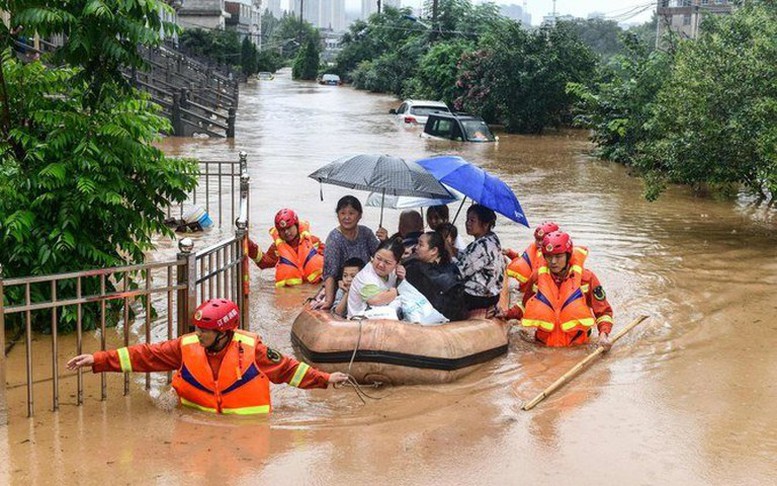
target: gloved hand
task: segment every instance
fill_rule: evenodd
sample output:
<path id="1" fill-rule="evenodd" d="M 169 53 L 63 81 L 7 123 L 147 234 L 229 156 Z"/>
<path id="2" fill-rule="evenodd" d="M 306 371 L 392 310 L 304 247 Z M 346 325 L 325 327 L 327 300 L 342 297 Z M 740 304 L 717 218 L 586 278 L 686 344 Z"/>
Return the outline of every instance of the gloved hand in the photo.
<path id="1" fill-rule="evenodd" d="M 248 241 L 248 252 L 249 258 L 250 258 L 255 261 L 258 257 L 260 251 L 258 246 L 253 240 L 249 238 Z"/>

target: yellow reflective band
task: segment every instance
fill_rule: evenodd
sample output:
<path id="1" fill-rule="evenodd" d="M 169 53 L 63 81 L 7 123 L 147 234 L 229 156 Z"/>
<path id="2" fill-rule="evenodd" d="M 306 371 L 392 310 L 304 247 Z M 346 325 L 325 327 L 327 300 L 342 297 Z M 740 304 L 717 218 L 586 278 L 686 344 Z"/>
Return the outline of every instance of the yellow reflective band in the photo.
<path id="1" fill-rule="evenodd" d="M 549 270 L 547 266 L 543 266 L 538 268 L 538 274 L 545 274 L 549 273 Z"/>
<path id="2" fill-rule="evenodd" d="M 561 327 L 563 331 L 567 331 L 579 325 L 585 327 L 589 327 L 594 326 L 595 322 L 593 318 L 584 318 L 582 319 L 578 319 L 562 323 Z"/>
<path id="3" fill-rule="evenodd" d="M 310 236 L 310 232 L 306 230 L 307 231 L 303 231 L 299 234 L 301 238 L 305 239 L 309 237 Z"/>
<path id="4" fill-rule="evenodd" d="M 576 247 L 575 250 L 587 256 L 588 252 L 588 250 L 580 247 Z"/>
<path id="5" fill-rule="evenodd" d="M 581 267 L 578 265 L 574 265 L 569 269 L 573 272 L 582 273 L 583 271 L 582 267 Z"/>
<path id="6" fill-rule="evenodd" d="M 308 364 L 300 362 L 295 373 L 291 380 L 289 381 L 289 385 L 294 387 L 298 387 L 306 374 L 310 368 Z"/>
<path id="7" fill-rule="evenodd" d="M 250 346 L 255 346 L 255 340 L 253 337 L 242 334 L 238 332 L 235 332 L 233 336 L 233 341 L 240 342 L 244 343 Z"/>
<path id="8" fill-rule="evenodd" d="M 280 246 L 280 245 L 284 243 L 284 240 L 281 238 L 277 238 L 275 241 L 276 248 Z"/>
<path id="9" fill-rule="evenodd" d="M 520 282 L 520 283 L 524 283 L 529 279 L 517 271 L 507 270 L 508 277 L 510 277 L 514 278 Z"/>
<path id="10" fill-rule="evenodd" d="M 302 284 L 303 280 L 300 278 L 293 278 L 291 279 L 287 279 L 282 281 L 276 282 L 275 286 L 277 287 L 290 286 L 298 285 Z"/>
<path id="11" fill-rule="evenodd" d="M 217 413 L 217 409 L 202 406 L 195 403 L 187 400 L 183 398 L 180 398 L 181 404 L 185 406 L 197 409 L 202 411 L 214 413 Z"/>
<path id="12" fill-rule="evenodd" d="M 119 358 L 121 369 L 124 372 L 133 372 L 130 356 L 127 347 L 123 347 L 116 350 Z"/>
<path id="13" fill-rule="evenodd" d="M 322 271 L 318 270 L 314 271 L 307 277 L 308 282 L 313 283 L 322 273 Z"/>
<path id="14" fill-rule="evenodd" d="M 263 405 L 261 406 L 245 407 L 230 409 L 222 409 L 222 413 L 225 414 L 248 415 L 253 414 L 268 414 L 270 411 L 270 405 Z"/>
<path id="15" fill-rule="evenodd" d="M 257 256 L 252 260 L 257 264 L 259 264 L 263 257 L 263 252 L 260 248 L 257 253 Z"/>
<path id="16" fill-rule="evenodd" d="M 199 340 L 197 336 L 193 335 L 189 334 L 191 335 L 186 335 L 182 338 L 181 343 L 181 345 L 185 346 L 186 345 L 199 344 Z"/>
<path id="17" fill-rule="evenodd" d="M 614 323 L 612 316 L 608 315 L 603 315 L 596 319 L 596 323 L 598 324 L 602 322 L 605 322 Z"/>
<path id="18" fill-rule="evenodd" d="M 548 331 L 552 331 L 554 327 L 553 323 L 545 321 L 539 320 L 528 319 L 524 318 L 521 322 L 523 327 L 539 327 Z"/>
<path id="19" fill-rule="evenodd" d="M 525 307 L 523 303 L 524 302 L 519 302 L 517 305 L 521 310 L 525 312 Z"/>
<path id="20" fill-rule="evenodd" d="M 586 294 L 589 290 L 589 284 L 582 284 L 580 288 L 582 293 Z"/>
<path id="21" fill-rule="evenodd" d="M 536 284 L 535 283 L 532 287 L 532 290 L 535 294 L 538 290 L 538 285 Z"/>

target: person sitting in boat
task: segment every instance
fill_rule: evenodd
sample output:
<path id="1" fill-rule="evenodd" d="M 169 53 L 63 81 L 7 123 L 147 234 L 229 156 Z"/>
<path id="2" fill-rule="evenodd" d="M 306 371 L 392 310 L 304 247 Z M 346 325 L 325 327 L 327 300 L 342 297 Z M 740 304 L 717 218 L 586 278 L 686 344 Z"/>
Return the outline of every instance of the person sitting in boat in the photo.
<path id="1" fill-rule="evenodd" d="M 555 231 L 559 231 L 559 227 L 555 222 L 547 221 L 536 227 L 534 233 L 534 242 L 528 245 L 524 252 L 519 254 L 514 250 L 510 249 L 506 249 L 502 252 L 511 260 L 507 267 L 507 275 L 516 279 L 520 284 L 519 288 L 521 292 L 525 292 L 526 288 L 526 283 L 536 269 L 541 266 L 542 256 L 542 241 L 545 235 Z"/>
<path id="2" fill-rule="evenodd" d="M 438 232 L 432 231 L 423 234 L 419 239 L 414 258 L 409 259 L 404 265 L 406 272 L 406 280 L 427 298 L 434 308 L 451 321 L 464 320 L 464 310 L 462 306 L 462 294 L 464 289 L 457 266 L 452 262 L 442 235 Z"/>
<path id="3" fill-rule="evenodd" d="M 358 258 L 368 262 L 379 246 L 379 242 L 374 233 L 369 228 L 358 224 L 363 213 L 361 204 L 357 198 L 351 195 L 346 195 L 337 202 L 336 210 L 339 226 L 330 232 L 327 238 L 324 254 L 323 280 L 325 293 L 323 300 L 315 301 L 312 305 L 312 309 L 330 309 L 333 304 L 336 294 L 338 275 L 345 262 L 351 258 Z"/>
<path id="4" fill-rule="evenodd" d="M 399 263 L 405 250 L 401 241 L 397 239 L 390 239 L 381 243 L 371 260 L 356 276 L 351 284 L 347 300 L 347 314 L 348 318 L 364 314 L 369 308 L 379 306 L 389 306 L 399 308 L 397 285 L 405 276 L 405 268 Z"/>
<path id="5" fill-rule="evenodd" d="M 358 258 L 349 258 L 344 264 L 338 282 L 338 288 L 333 305 L 333 313 L 344 318 L 347 314 L 347 299 L 349 290 L 353 280 L 360 271 L 365 267 L 365 262 Z"/>
<path id="6" fill-rule="evenodd" d="M 386 228 L 381 228 L 375 233 L 379 240 L 384 241 L 388 239 L 400 239 L 405 247 L 405 251 L 403 255 L 403 259 L 411 256 L 417 244 L 419 236 L 423 233 L 424 225 L 422 216 L 418 211 L 412 210 L 406 210 L 401 213 L 399 219 L 397 232 L 388 238 Z"/>
<path id="7" fill-rule="evenodd" d="M 459 253 L 457 265 L 464 281 L 465 290 L 464 295 L 464 304 L 469 311 L 469 318 L 488 317 L 496 314 L 496 309 L 504 283 L 505 264 L 499 239 L 493 231 L 496 221 L 496 216 L 493 210 L 479 204 L 473 204 L 467 211 L 466 227 L 467 233 L 476 239 L 469 244 L 465 250 Z"/>
<path id="8" fill-rule="evenodd" d="M 223 299 L 211 299 L 200 305 L 195 311 L 192 323 L 197 330 L 173 340 L 150 344 L 142 344 L 77 356 L 66 362 L 69 371 L 90 365 L 93 372 L 160 372 L 177 370 L 172 383 L 182 405 L 204 411 L 222 414 L 268 414 L 271 410 L 269 383 L 285 383 L 298 388 L 327 388 L 328 384 L 341 383 L 349 378 L 343 373 L 324 373 L 266 346 L 257 334 L 238 330 L 240 313 L 236 303 Z"/>
<path id="9" fill-rule="evenodd" d="M 300 221 L 297 215 L 293 210 L 285 208 L 276 213 L 274 227 L 269 230 L 273 242 L 266 252 L 262 252 L 256 243 L 249 239 L 248 246 L 249 257 L 262 269 L 275 267 L 275 273 L 276 287 L 300 285 L 305 282 L 312 283 L 318 283 L 321 279 L 322 270 L 324 265 L 324 256 L 325 247 L 318 238 L 310 233 L 310 224 L 306 221 Z"/>
<path id="10" fill-rule="evenodd" d="M 458 256 L 460 249 L 457 242 L 461 241 L 458 236 L 458 231 L 455 225 L 451 223 L 441 223 L 435 231 L 441 235 L 445 243 L 445 247 L 449 254 L 453 263 L 457 262 Z"/>
<path id="11" fill-rule="evenodd" d="M 449 228 L 447 225 L 453 226 L 455 233 L 453 236 L 453 245 L 456 249 L 456 253 L 450 253 L 453 258 L 457 252 L 466 249 L 466 245 L 462 239 L 458 236 L 458 232 L 455 226 L 450 223 L 449 210 L 448 205 L 436 205 L 434 206 L 428 206 L 426 213 L 426 221 L 430 230 L 434 231 L 438 231 L 442 228 Z"/>
<path id="12" fill-rule="evenodd" d="M 565 232 L 557 231 L 544 236 L 541 249 L 544 259 L 541 265 L 531 276 L 527 283 L 527 290 L 522 303 L 515 306 L 505 314 L 508 319 L 521 319 L 521 326 L 526 329 L 535 329 L 534 338 L 540 343 L 554 347 L 572 346 L 587 343 L 592 329 L 596 324 L 599 333 L 598 344 L 610 349 L 609 335 L 613 324 L 612 309 L 606 298 L 606 294 L 599 280 L 592 271 L 584 267 L 588 252 L 580 247 L 575 248 L 569 235 Z"/>

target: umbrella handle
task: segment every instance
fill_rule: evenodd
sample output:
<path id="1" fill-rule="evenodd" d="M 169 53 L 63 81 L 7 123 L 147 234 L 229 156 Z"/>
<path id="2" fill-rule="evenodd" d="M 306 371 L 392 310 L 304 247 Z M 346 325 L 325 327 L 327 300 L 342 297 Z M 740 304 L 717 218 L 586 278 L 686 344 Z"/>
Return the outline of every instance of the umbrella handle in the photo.
<path id="1" fill-rule="evenodd" d="M 467 198 L 465 195 L 456 213 L 452 222 L 452 224 L 455 224 L 455 222 Z"/>
<path id="2" fill-rule="evenodd" d="M 385 196 L 385 190 L 384 188 L 382 192 L 381 205 L 380 217 L 379 228 L 383 227 L 382 226 L 383 220 L 383 215 Z"/>

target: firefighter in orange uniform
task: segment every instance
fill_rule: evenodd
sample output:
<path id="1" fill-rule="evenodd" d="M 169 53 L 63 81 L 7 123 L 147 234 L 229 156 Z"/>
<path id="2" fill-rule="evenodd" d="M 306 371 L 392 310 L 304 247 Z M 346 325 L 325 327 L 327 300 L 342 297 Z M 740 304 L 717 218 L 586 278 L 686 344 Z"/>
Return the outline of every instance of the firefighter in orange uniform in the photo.
<path id="1" fill-rule="evenodd" d="M 199 306 L 195 313 L 193 323 L 197 331 L 172 340 L 151 344 L 144 344 L 76 356 L 67 362 L 68 369 L 72 370 L 89 365 L 95 373 L 106 371 L 121 372 L 152 372 L 177 370 L 172 383 L 182 405 L 213 413 L 248 415 L 270 413 L 271 407 L 269 382 L 284 383 L 301 388 L 325 388 L 331 383 L 340 383 L 347 380 L 347 375 L 339 372 L 327 374 L 279 353 L 263 344 L 258 335 L 237 329 L 239 321 L 239 309 L 233 301 L 222 299 L 211 299 Z"/>
<path id="2" fill-rule="evenodd" d="M 605 292 L 595 274 L 584 267 L 588 251 L 583 248 L 574 248 L 572 240 L 567 233 L 556 231 L 544 236 L 541 247 L 544 259 L 541 265 L 528 280 L 523 302 L 509 310 L 506 317 L 512 319 L 521 319 L 522 328 L 536 329 L 535 336 L 536 340 L 548 346 L 555 347 L 569 346 L 587 343 L 592 329 L 596 325 L 599 334 L 598 343 L 608 349 L 611 345 L 608 337 L 613 326 L 612 309 L 606 298 Z"/>
<path id="3" fill-rule="evenodd" d="M 534 230 L 534 242 L 528 245 L 524 252 L 520 254 L 511 249 L 505 249 L 503 253 L 512 260 L 507 267 L 507 276 L 514 278 L 519 282 L 519 289 L 522 293 L 526 291 L 526 284 L 534 271 L 541 265 L 539 263 L 542 259 L 541 245 L 544 236 L 552 232 L 559 230 L 559 226 L 554 222 L 548 221 L 543 223 Z"/>
<path id="4" fill-rule="evenodd" d="M 276 267 L 276 287 L 291 286 L 302 284 L 303 282 L 316 283 L 320 281 L 323 268 L 324 243 L 317 237 L 310 234 L 310 224 L 306 221 L 300 221 L 294 210 L 283 208 L 276 214 L 274 227 L 269 230 L 273 243 L 264 254 L 256 243 L 249 239 L 248 248 L 249 257 L 262 269 Z"/>

